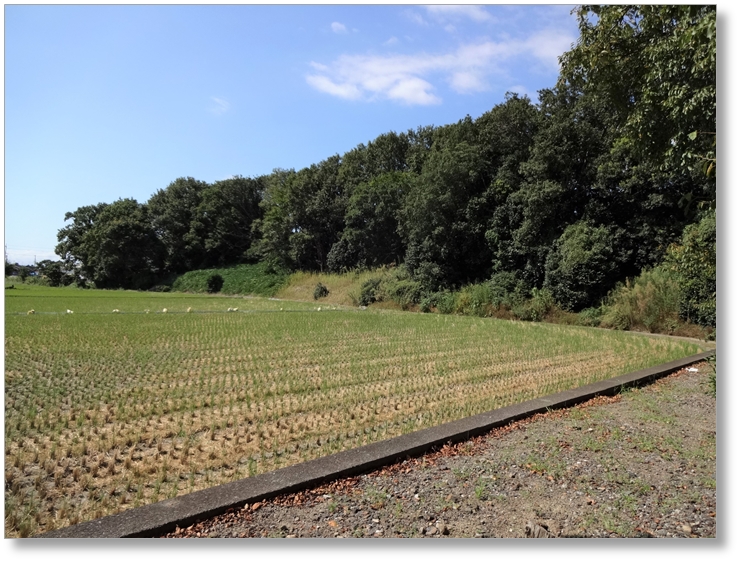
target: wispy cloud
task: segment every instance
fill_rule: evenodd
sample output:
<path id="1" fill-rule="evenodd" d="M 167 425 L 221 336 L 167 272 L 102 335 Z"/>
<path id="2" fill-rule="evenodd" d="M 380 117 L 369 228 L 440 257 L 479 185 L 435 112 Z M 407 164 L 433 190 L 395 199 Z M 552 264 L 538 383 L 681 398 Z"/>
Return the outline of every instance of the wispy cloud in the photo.
<path id="1" fill-rule="evenodd" d="M 449 19 L 467 18 L 477 22 L 493 21 L 493 17 L 482 6 L 472 5 L 429 5 L 424 7 L 429 15 L 435 19 L 445 21 Z"/>
<path id="2" fill-rule="evenodd" d="M 397 37 L 393 36 L 383 43 L 384 46 L 390 46 L 398 43 L 399 41 Z"/>
<path id="3" fill-rule="evenodd" d="M 212 104 L 208 107 L 208 111 L 216 115 L 220 115 L 228 111 L 231 107 L 229 102 L 221 98 L 213 96 L 211 98 Z"/>
<path id="4" fill-rule="evenodd" d="M 371 101 L 386 99 L 413 105 L 439 104 L 442 100 L 436 93 L 435 80 L 446 82 L 453 91 L 464 94 L 489 90 L 488 78 L 492 75 L 507 75 L 507 64 L 522 58 L 531 66 L 539 66 L 544 70 L 557 72 L 558 64 L 557 57 L 569 48 L 575 38 L 558 30 L 546 30 L 524 39 L 514 39 L 503 41 L 487 41 L 463 45 L 448 53 L 436 54 L 423 53 L 408 55 L 342 55 L 329 65 L 312 62 L 311 66 L 317 72 L 307 75 L 306 80 L 315 89 L 343 99 Z"/>
<path id="5" fill-rule="evenodd" d="M 331 28 L 334 33 L 339 34 L 347 34 L 348 32 L 347 27 L 343 24 L 339 22 L 332 22 L 331 24 Z"/>

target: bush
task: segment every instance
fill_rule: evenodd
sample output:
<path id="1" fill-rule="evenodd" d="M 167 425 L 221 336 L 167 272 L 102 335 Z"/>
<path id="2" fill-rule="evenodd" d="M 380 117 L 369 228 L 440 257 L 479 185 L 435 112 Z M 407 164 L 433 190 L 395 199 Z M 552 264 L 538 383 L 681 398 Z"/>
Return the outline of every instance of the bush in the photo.
<path id="1" fill-rule="evenodd" d="M 383 278 L 378 277 L 374 277 L 365 281 L 360 288 L 359 302 L 360 306 L 367 306 L 372 303 L 382 301 L 382 297 L 379 293 L 379 289 Z"/>
<path id="2" fill-rule="evenodd" d="M 511 308 L 524 303 L 528 292 L 525 282 L 517 278 L 516 274 L 512 272 L 507 271 L 494 274 L 489 282 L 490 292 L 490 301 L 493 306 L 498 307 L 505 306 Z"/>
<path id="3" fill-rule="evenodd" d="M 619 285 L 608 294 L 602 320 L 602 326 L 621 330 L 638 329 L 646 329 L 651 332 L 661 332 L 670 333 L 675 330 L 679 321 L 681 290 L 675 274 L 662 265 L 650 270 L 644 270 L 638 278 Z"/>
<path id="4" fill-rule="evenodd" d="M 600 307 L 592 307 L 582 310 L 578 315 L 578 324 L 584 326 L 595 327 L 600 326 L 603 312 Z"/>
<path id="5" fill-rule="evenodd" d="M 222 289 L 224 282 L 224 278 L 219 274 L 213 274 L 208 277 L 207 282 L 207 289 L 209 293 L 218 293 Z"/>
<path id="6" fill-rule="evenodd" d="M 422 287 L 420 282 L 413 281 L 409 279 L 400 279 L 402 280 L 391 281 L 387 282 L 384 288 L 384 296 L 400 305 L 403 310 L 407 310 L 411 305 L 420 302 L 422 291 Z"/>
<path id="7" fill-rule="evenodd" d="M 688 225 L 684 230 L 681 245 L 674 245 L 669 248 L 666 259 L 666 265 L 674 272 L 681 291 L 680 316 L 689 321 L 705 326 L 716 327 L 716 212 L 711 210 L 699 223 Z"/>
<path id="8" fill-rule="evenodd" d="M 487 283 L 466 286 L 458 293 L 455 305 L 455 312 L 466 315 L 485 316 L 489 315 L 493 297 L 491 286 Z"/>
<path id="9" fill-rule="evenodd" d="M 517 319 L 521 320 L 539 322 L 543 320 L 551 312 L 555 309 L 556 305 L 553 295 L 548 289 L 535 289 L 531 291 L 532 298 L 512 307 L 512 312 Z"/>
<path id="10" fill-rule="evenodd" d="M 443 291 L 435 294 L 434 297 L 438 311 L 443 314 L 451 314 L 455 312 L 457 299 L 455 294 L 448 291 Z"/>
<path id="11" fill-rule="evenodd" d="M 313 296 L 314 300 L 318 300 L 318 299 L 326 297 L 329 295 L 329 291 L 327 287 L 320 282 L 316 286 L 314 290 Z"/>

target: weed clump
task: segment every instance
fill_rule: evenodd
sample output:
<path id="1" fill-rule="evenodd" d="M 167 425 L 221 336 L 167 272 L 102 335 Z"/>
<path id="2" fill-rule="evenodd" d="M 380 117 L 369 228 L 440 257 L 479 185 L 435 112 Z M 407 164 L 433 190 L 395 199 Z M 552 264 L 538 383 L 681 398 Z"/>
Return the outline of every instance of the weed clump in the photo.
<path id="1" fill-rule="evenodd" d="M 316 286 L 314 290 L 313 296 L 314 300 L 319 300 L 320 298 L 324 298 L 328 296 L 330 292 L 329 290 L 323 283 L 319 282 Z"/>

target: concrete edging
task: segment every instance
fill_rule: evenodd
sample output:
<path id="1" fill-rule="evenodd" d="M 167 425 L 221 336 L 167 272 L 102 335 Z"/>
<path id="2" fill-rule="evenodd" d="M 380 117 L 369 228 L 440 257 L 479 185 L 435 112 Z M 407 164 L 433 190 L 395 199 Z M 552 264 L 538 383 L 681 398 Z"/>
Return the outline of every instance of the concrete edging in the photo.
<path id="1" fill-rule="evenodd" d="M 197 521 L 218 515 L 230 508 L 309 488 L 328 481 L 369 471 L 407 457 L 418 455 L 432 448 L 446 443 L 463 441 L 514 421 L 553 409 L 569 407 L 599 395 L 614 395 L 624 388 L 646 384 L 677 370 L 715 355 L 715 349 L 664 364 L 509 406 L 316 459 L 270 472 L 217 486 L 38 535 L 37 538 L 120 538 L 161 536 L 179 527 L 186 527 Z"/>

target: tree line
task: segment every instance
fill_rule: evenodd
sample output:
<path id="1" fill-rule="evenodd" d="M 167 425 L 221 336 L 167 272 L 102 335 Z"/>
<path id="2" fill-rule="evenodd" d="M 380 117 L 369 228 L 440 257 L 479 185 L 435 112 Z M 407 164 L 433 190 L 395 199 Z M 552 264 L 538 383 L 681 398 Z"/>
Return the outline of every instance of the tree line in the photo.
<path id="1" fill-rule="evenodd" d="M 257 178 L 238 177 L 211 183 L 180 177 L 142 204 L 132 198 L 86 206 L 64 215 L 70 224 L 59 230 L 56 251 L 68 270 L 97 287 L 147 289 L 190 270 L 260 261 L 282 270 L 343 271 L 401 263 L 426 293 L 497 279 L 513 280 L 522 291 L 547 289 L 562 308 L 575 311 L 596 305 L 616 284 L 664 262 L 670 247 L 682 244 L 688 234 L 714 228 L 716 145 L 716 8 L 712 6 L 580 6 L 578 12 L 580 36 L 576 45 L 561 57 L 561 73 L 554 87 L 540 91 L 537 103 L 514 93 L 475 120 L 468 116 L 453 124 L 388 133 L 303 169 L 279 169 Z"/>

